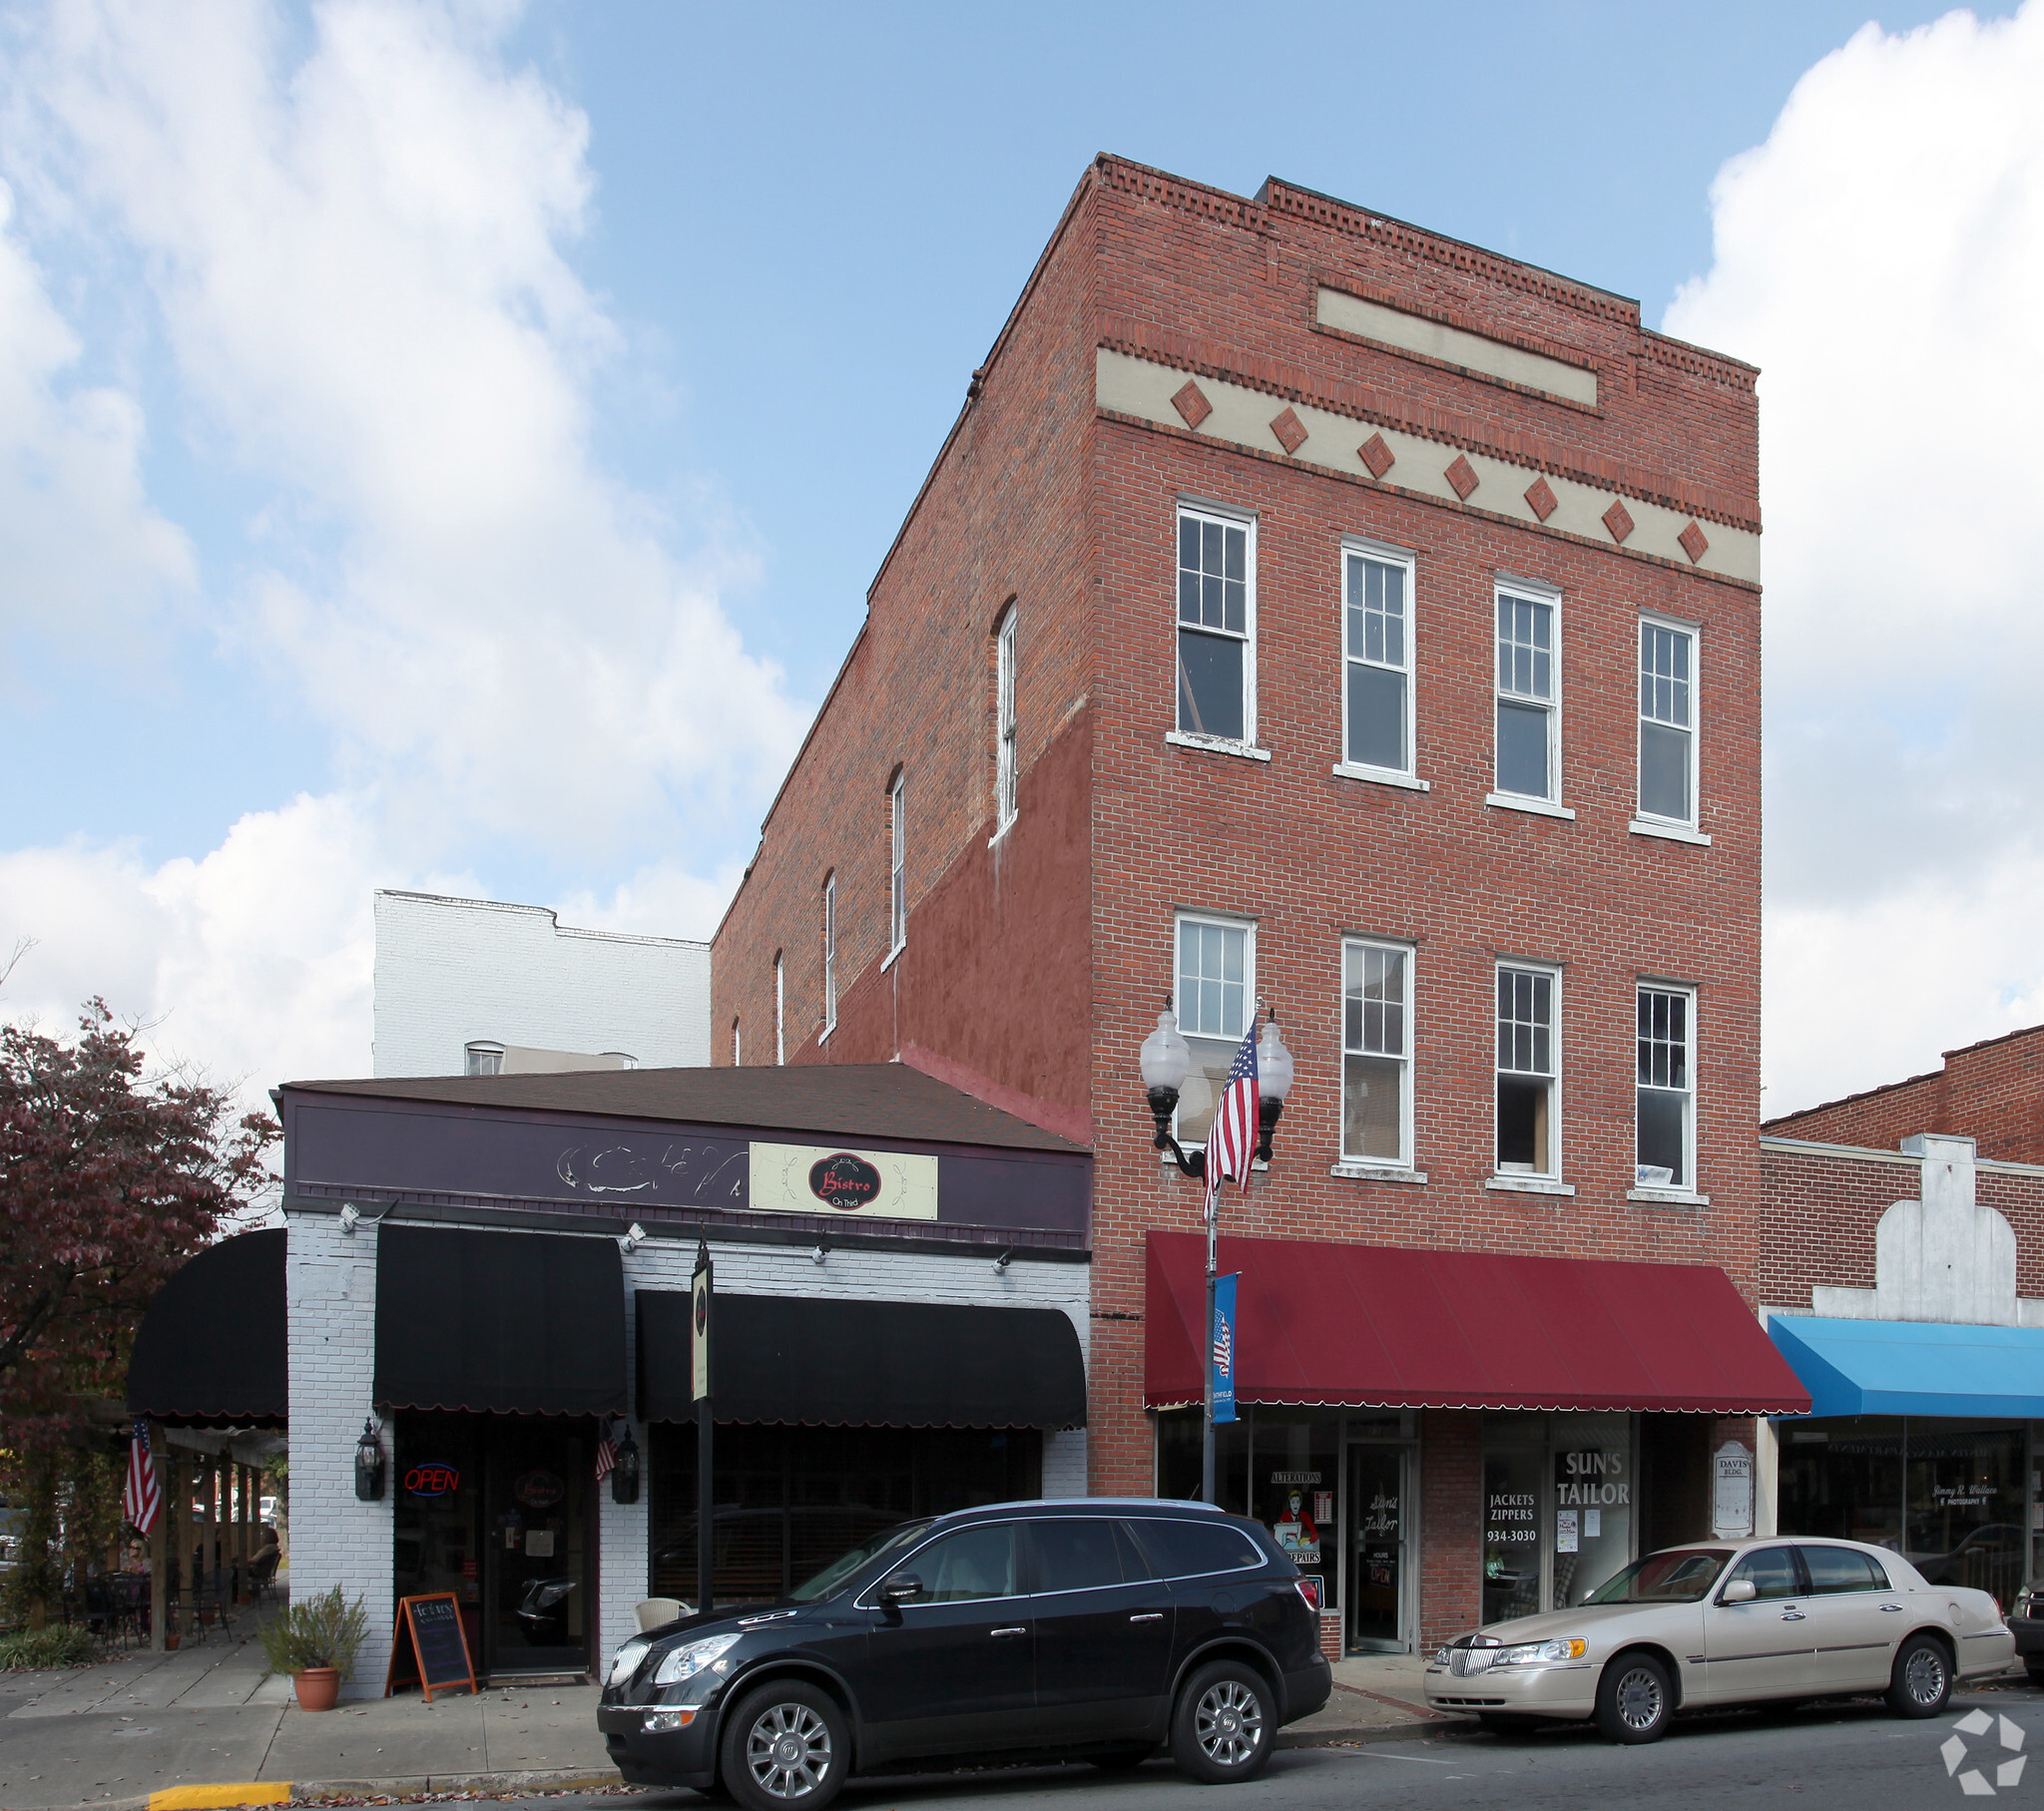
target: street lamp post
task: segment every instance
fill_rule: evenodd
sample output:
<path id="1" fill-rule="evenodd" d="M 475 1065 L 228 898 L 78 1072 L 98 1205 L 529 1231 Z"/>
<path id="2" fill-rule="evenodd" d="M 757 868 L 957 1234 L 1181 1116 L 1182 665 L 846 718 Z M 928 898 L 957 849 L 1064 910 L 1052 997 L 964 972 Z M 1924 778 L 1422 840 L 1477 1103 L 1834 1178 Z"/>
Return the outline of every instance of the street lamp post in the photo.
<path id="1" fill-rule="evenodd" d="M 1140 1047 L 1139 1062 L 1154 1126 L 1153 1149 L 1168 1151 L 1183 1175 L 1205 1180 L 1207 1149 L 1186 1152 L 1170 1129 L 1192 1061 L 1169 1001 L 1155 1028 Z M 1218 1503 L 1215 1451 L 1213 1342 L 1218 1251 L 1218 1188 L 1210 1193 L 1205 1216 L 1207 1241 L 1205 1270 L 1206 1340 L 1203 1345 L 1202 1501 Z M 1271 1162 L 1273 1134 L 1293 1079 L 1294 1063 L 1271 1012 L 1258 1036 L 1259 1113 L 1258 1161 Z"/>

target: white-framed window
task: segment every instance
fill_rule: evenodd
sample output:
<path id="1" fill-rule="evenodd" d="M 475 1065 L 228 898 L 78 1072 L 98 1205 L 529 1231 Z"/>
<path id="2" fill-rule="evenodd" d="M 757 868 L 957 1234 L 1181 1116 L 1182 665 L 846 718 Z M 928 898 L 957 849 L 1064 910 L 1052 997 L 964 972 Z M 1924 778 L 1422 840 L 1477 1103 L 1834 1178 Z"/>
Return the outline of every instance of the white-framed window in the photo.
<path id="1" fill-rule="evenodd" d="M 1695 1189 L 1695 1081 L 1696 997 L 1693 989 L 1664 984 L 1640 983 L 1637 1006 L 1636 1186 Z"/>
<path id="2" fill-rule="evenodd" d="M 1350 546 L 1343 551 L 1343 608 L 1344 685 L 1343 757 L 1345 765 L 1410 776 L 1414 762 L 1413 674 L 1413 563 L 1410 558 L 1371 548 Z"/>
<path id="3" fill-rule="evenodd" d="M 897 772 L 889 786 L 889 955 L 896 953 L 905 945 L 907 908 L 905 890 L 905 773 Z"/>
<path id="4" fill-rule="evenodd" d="M 1016 706 L 1017 607 L 1011 604 L 1003 617 L 996 639 L 996 835 L 1012 824 L 1018 810 L 1017 719 Z"/>
<path id="5" fill-rule="evenodd" d="M 1663 620 L 1641 618 L 1638 767 L 1639 815 L 1645 818 L 1694 828 L 1698 812 L 1698 712 L 1697 636 L 1692 628 Z"/>
<path id="6" fill-rule="evenodd" d="M 1497 628 L 1496 740 L 1496 784 L 1497 792 L 1558 803 L 1561 678 L 1559 597 L 1501 584 L 1495 590 Z"/>
<path id="7" fill-rule="evenodd" d="M 1412 952 L 1407 946 L 1350 938 L 1343 945 L 1341 1160 L 1409 1167 L 1412 1162 Z"/>
<path id="8" fill-rule="evenodd" d="M 775 1065 L 780 1066 L 785 1064 L 785 1005 L 783 952 L 776 950 L 773 961 L 773 1014 Z"/>
<path id="9" fill-rule="evenodd" d="M 1558 1177 L 1560 1170 L 1558 1094 L 1560 1067 L 1560 973 L 1549 967 L 1500 963 L 1496 971 L 1496 1167 L 1498 1174 Z"/>
<path id="10" fill-rule="evenodd" d="M 502 1072 L 504 1049 L 500 1044 L 485 1042 L 472 1042 L 464 1047 L 464 1074 L 470 1076 L 495 1076 Z"/>
<path id="11" fill-rule="evenodd" d="M 1255 742 L 1255 520 L 1181 504 L 1177 518 L 1177 726 L 1181 733 L 1247 744 Z"/>
<path id="12" fill-rule="evenodd" d="M 1176 919 L 1175 999 L 1180 1029 L 1192 1053 L 1192 1064 L 1180 1098 L 1176 1133 L 1184 1144 L 1202 1143 L 1206 1139 L 1226 1077 L 1249 1024 L 1255 1001 L 1255 925 L 1239 920 L 1182 913 Z"/>
<path id="13" fill-rule="evenodd" d="M 731 1045 L 733 1066 L 738 1067 L 743 1065 L 741 1019 L 735 1015 L 732 1025 L 732 1036 Z"/>
<path id="14" fill-rule="evenodd" d="M 836 896 L 834 872 L 825 879 L 822 896 L 823 1016 L 823 1037 L 827 1038 L 834 1029 L 837 1017 L 836 936 Z"/>

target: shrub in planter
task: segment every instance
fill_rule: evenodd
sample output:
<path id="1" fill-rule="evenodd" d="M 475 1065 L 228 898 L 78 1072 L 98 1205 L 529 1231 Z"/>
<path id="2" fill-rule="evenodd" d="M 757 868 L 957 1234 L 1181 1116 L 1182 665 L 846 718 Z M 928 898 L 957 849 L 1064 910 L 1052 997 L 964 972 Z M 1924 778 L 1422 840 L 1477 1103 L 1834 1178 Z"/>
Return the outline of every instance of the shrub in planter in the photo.
<path id="1" fill-rule="evenodd" d="M 260 1639 L 270 1671 L 292 1675 L 301 1709 L 331 1709 L 340 1683 L 349 1674 L 369 1628 L 363 1598 L 348 1603 L 338 1584 L 326 1591 L 299 1601 L 295 1600 L 262 1627 Z"/>
<path id="2" fill-rule="evenodd" d="M 38 1629 L 22 1629 L 0 1637 L 0 1671 L 29 1670 L 89 1664 L 98 1658 L 97 1644 L 89 1630 L 81 1626 L 47 1625 Z"/>

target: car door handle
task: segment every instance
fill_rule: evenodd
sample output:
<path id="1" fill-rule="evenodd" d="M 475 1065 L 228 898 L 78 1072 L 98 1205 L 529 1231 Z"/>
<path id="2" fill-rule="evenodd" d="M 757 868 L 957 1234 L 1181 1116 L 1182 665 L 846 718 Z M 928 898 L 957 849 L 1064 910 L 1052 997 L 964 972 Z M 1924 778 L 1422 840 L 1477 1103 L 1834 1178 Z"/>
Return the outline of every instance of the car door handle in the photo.
<path id="1" fill-rule="evenodd" d="M 1135 1623 L 1154 1621 L 1163 1619 L 1163 1612 L 1132 1613 L 1129 1618 L 1130 1622 Z"/>
<path id="2" fill-rule="evenodd" d="M 1883 1613 L 1893 1612 L 1900 1613 L 1904 1606 L 1896 1603 L 1885 1603 L 1880 1606 Z"/>
<path id="3" fill-rule="evenodd" d="M 1804 1612 L 1792 1608 L 1784 1611 L 1781 1619 L 1788 1620 L 1793 1620 L 1806 1619 Z"/>
<path id="4" fill-rule="evenodd" d="M 993 1628 L 990 1632 L 993 1638 L 1023 1635 L 1028 1632 L 1027 1626 L 1009 1626 Z"/>

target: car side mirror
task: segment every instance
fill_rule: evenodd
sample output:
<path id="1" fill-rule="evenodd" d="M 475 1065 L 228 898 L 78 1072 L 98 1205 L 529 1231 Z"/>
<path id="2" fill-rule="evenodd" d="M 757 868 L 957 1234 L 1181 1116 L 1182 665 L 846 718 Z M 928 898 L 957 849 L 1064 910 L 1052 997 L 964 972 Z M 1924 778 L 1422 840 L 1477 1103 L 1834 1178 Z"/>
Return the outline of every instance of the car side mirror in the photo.
<path id="1" fill-rule="evenodd" d="M 1729 1583 L 1723 1589 L 1719 1599 L 1721 1603 L 1741 1603 L 1754 1600 L 1758 1595 L 1757 1583 L 1751 1579 L 1739 1579 Z"/>
<path id="2" fill-rule="evenodd" d="M 892 1576 L 883 1583 L 878 1593 L 882 1603 L 897 1607 L 902 1604 L 913 1601 L 922 1594 L 924 1588 L 922 1581 L 915 1575 L 903 1573 Z"/>

